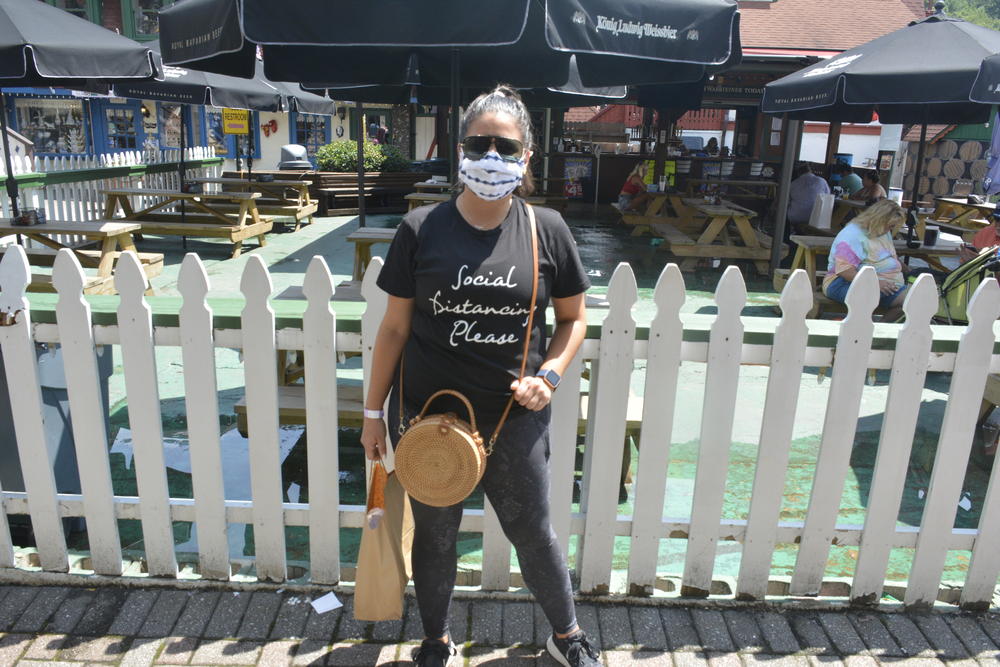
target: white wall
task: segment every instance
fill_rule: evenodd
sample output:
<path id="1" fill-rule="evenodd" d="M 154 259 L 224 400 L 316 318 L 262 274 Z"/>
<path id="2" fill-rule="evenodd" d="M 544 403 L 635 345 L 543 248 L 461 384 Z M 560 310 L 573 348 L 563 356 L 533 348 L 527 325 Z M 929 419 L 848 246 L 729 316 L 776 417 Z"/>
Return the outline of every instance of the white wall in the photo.
<path id="1" fill-rule="evenodd" d="M 427 152 L 433 141 L 434 137 L 434 117 L 430 116 L 418 116 L 416 119 L 416 146 L 415 155 L 417 160 L 422 160 L 426 158 Z M 431 157 L 440 155 L 436 148 L 434 153 Z"/>
<path id="2" fill-rule="evenodd" d="M 280 158 L 280 147 L 290 142 L 290 130 L 289 113 L 260 112 L 258 125 L 272 127 L 268 124 L 273 120 L 277 125 L 276 131 L 271 132 L 269 136 L 265 136 L 265 131 L 259 127 L 260 146 L 261 158 L 254 160 L 254 168 L 265 170 L 276 169 Z"/>
<path id="3" fill-rule="evenodd" d="M 879 150 L 880 137 L 876 135 L 841 134 L 839 145 L 837 152 L 853 154 L 853 166 L 862 168 L 873 167 Z M 800 160 L 818 163 L 823 163 L 826 157 L 827 133 L 805 132 L 803 136 L 802 147 L 800 153 Z"/>

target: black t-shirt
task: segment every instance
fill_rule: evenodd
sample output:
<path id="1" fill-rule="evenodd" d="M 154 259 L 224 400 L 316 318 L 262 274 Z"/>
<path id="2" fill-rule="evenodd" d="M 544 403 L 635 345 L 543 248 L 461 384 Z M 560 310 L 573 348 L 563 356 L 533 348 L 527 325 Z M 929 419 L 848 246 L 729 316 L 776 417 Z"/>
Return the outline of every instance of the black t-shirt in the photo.
<path id="1" fill-rule="evenodd" d="M 532 286 L 532 263 L 530 223 L 524 201 L 515 197 L 509 213 L 497 228 L 485 231 L 470 226 L 458 211 L 455 200 L 416 209 L 403 217 L 376 283 L 391 296 L 416 299 L 409 339 L 405 347 L 403 395 L 407 404 L 421 408 L 428 397 L 440 389 L 456 389 L 470 398 L 478 416 L 488 422 L 502 413 L 510 393 L 509 387 L 520 371 Z M 583 293 L 590 285 L 568 227 L 559 214 L 550 209 L 535 207 L 539 252 L 539 286 L 526 376 L 535 374 L 542 363 L 547 349 L 545 311 L 551 297 L 562 298 Z M 465 410 L 452 400 L 433 403 L 431 411 L 454 410 L 464 417 Z"/>

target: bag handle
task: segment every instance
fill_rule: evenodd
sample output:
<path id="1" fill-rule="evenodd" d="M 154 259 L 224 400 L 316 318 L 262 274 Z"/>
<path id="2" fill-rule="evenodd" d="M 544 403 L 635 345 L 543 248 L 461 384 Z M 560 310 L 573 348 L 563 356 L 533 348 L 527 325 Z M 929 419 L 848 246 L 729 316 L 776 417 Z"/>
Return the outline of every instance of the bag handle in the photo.
<path id="1" fill-rule="evenodd" d="M 537 229 L 536 219 L 532 206 L 525 201 L 525 206 L 528 216 L 530 225 L 533 267 L 532 274 L 532 293 L 527 322 L 525 340 L 522 355 L 522 361 L 518 380 L 523 380 L 527 364 L 530 347 L 530 341 L 533 328 L 533 320 L 537 300 L 539 264 Z M 500 419 L 486 446 L 487 457 L 492 454 L 495 443 L 512 407 L 514 396 L 513 391 L 510 396 Z M 458 392 L 450 390 L 443 390 L 434 394 L 427 400 L 421 413 L 422 417 L 431 401 L 442 393 L 450 393 L 457 396 L 464 401 L 469 412 L 473 429 L 477 431 L 473 409 L 467 399 Z M 401 436 L 405 430 L 404 422 L 403 389 L 403 356 L 400 360 L 399 383 L 399 432 Z"/>
<path id="2" fill-rule="evenodd" d="M 420 413 L 416 419 L 418 420 L 423 419 L 428 410 L 431 403 L 437 398 L 443 395 L 450 395 L 455 397 L 462 401 L 466 408 L 470 418 L 470 422 L 473 430 L 478 436 L 478 429 L 473 408 L 468 399 L 461 393 L 455 390 L 448 389 L 444 389 L 436 392 L 430 397 L 426 401 Z"/>

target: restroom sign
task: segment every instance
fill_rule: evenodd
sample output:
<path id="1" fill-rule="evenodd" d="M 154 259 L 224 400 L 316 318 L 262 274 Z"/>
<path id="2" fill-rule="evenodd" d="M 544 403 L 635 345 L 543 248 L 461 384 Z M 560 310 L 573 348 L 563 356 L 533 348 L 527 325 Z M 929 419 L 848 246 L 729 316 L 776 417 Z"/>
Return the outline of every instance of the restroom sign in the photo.
<path id="1" fill-rule="evenodd" d="M 249 133 L 249 112 L 246 110 L 225 108 L 222 110 L 223 128 L 223 133 L 228 134 L 245 135 Z"/>

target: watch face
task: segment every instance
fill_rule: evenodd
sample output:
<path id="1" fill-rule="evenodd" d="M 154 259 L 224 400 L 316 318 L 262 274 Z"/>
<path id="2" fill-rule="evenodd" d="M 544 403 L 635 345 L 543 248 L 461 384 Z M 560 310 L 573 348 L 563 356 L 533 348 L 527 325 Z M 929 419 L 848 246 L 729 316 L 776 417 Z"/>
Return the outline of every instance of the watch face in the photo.
<path id="1" fill-rule="evenodd" d="M 555 388 L 559 383 L 561 379 L 560 375 L 552 369 L 546 369 L 538 374 L 550 387 Z"/>

